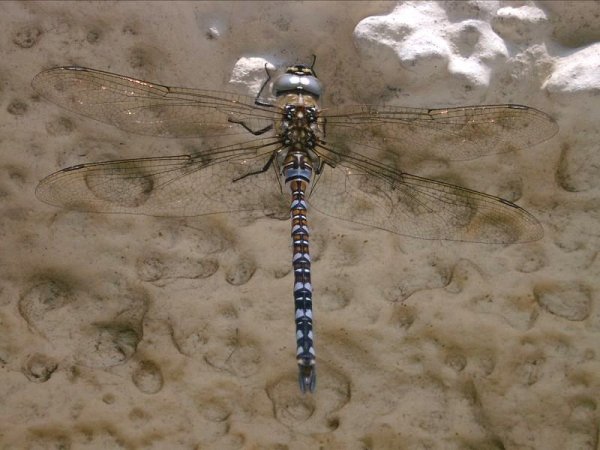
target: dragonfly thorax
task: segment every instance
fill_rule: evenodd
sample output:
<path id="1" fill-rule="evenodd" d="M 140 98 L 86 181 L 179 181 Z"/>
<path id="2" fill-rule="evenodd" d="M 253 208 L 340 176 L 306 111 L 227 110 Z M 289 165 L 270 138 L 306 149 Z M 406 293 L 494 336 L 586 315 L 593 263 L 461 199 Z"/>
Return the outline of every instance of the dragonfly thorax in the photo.
<path id="1" fill-rule="evenodd" d="M 316 133 L 318 129 L 317 123 L 318 113 L 316 107 L 293 104 L 287 104 L 284 108 L 282 121 L 280 127 L 281 138 L 284 145 L 296 149 L 311 150 L 315 147 L 317 140 Z"/>

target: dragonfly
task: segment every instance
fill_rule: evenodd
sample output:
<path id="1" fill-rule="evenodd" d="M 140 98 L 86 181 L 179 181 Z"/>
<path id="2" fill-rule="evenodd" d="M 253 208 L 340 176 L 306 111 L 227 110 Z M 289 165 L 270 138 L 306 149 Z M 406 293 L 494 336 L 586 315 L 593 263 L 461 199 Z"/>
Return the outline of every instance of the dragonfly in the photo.
<path id="1" fill-rule="evenodd" d="M 534 216 L 510 201 L 462 187 L 406 173 L 398 166 L 399 156 L 418 152 L 420 157 L 466 160 L 532 146 L 551 138 L 559 129 L 553 119 L 542 111 L 522 105 L 508 104 L 430 109 L 358 104 L 321 108 L 323 85 L 315 72 L 313 65 L 294 64 L 274 75 L 267 70 L 267 78 L 256 97 L 208 90 L 171 87 L 99 70 L 75 66 L 58 67 L 40 72 L 31 82 L 34 90 L 47 100 L 69 110 L 135 134 L 175 138 L 202 138 L 203 149 L 189 154 L 85 163 L 63 169 L 44 178 L 36 188 L 36 196 L 43 202 L 66 209 L 98 213 L 121 213 L 180 217 L 233 212 L 244 213 L 268 211 L 269 204 L 288 197 L 291 220 L 293 283 L 296 332 L 296 356 L 302 393 L 316 391 L 316 361 L 313 330 L 313 295 L 307 205 L 325 215 L 415 238 L 505 244 L 535 241 L 543 236 L 543 228 Z"/>

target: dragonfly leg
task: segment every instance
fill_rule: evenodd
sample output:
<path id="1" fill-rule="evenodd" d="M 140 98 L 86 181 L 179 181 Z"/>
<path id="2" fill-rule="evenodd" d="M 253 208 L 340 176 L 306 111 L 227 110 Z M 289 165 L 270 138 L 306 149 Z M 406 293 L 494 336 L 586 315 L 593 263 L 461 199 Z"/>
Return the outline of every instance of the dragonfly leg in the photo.
<path id="1" fill-rule="evenodd" d="M 274 125 L 270 124 L 256 131 L 247 126 L 244 121 L 232 119 L 233 118 L 228 118 L 228 122 L 240 125 L 245 129 L 252 134 L 257 136 L 265 133 L 273 129 Z"/>
<path id="2" fill-rule="evenodd" d="M 265 165 L 260 169 L 259 170 L 247 173 L 233 180 L 233 182 L 236 182 L 245 178 L 249 176 L 257 175 L 265 172 L 269 169 L 273 162 L 277 152 L 273 152 L 271 156 Z"/>
<path id="3" fill-rule="evenodd" d="M 260 97 L 263 91 L 271 80 L 271 73 L 269 72 L 267 63 L 265 63 L 265 71 L 267 74 L 267 78 L 261 87 L 255 98 L 255 104 L 258 106 L 266 106 L 271 107 L 274 106 L 270 103 L 260 100 Z"/>
<path id="4" fill-rule="evenodd" d="M 314 76 L 318 78 L 314 69 L 314 68 L 316 61 L 317 57 L 316 54 L 312 54 L 313 60 L 310 66 L 310 68 L 312 71 Z"/>

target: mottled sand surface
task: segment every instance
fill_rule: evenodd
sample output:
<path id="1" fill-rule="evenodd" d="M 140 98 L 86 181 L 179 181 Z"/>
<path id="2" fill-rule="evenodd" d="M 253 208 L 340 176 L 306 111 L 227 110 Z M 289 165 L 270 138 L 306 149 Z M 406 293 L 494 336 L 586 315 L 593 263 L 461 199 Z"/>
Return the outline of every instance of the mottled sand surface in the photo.
<path id="1" fill-rule="evenodd" d="M 598 450 L 600 418 L 600 258 L 600 138 L 600 5 L 596 2 L 314 3 L 2 2 L 0 10 L 0 449 L 217 449 Z M 61 109 L 37 96 L 29 83 L 40 70 L 63 65 L 83 65 L 165 84 L 252 94 L 257 75 L 239 76 L 240 60 L 256 56 L 277 65 L 310 61 L 317 55 L 316 71 L 326 88 L 323 105 L 366 103 L 432 107 L 515 102 L 541 109 L 556 119 L 561 131 L 551 139 L 530 149 L 463 162 L 413 161 L 405 171 L 444 180 L 514 201 L 535 215 L 544 226 L 544 238 L 527 244 L 495 245 L 418 240 L 310 213 L 319 387 L 314 395 L 301 395 L 297 383 L 293 313 L 290 228 L 287 214 L 174 218 L 82 213 L 54 208 L 35 199 L 35 186 L 47 174 L 74 164 L 103 160 L 192 153 L 204 149 L 202 139 L 163 139 L 133 135 Z"/>

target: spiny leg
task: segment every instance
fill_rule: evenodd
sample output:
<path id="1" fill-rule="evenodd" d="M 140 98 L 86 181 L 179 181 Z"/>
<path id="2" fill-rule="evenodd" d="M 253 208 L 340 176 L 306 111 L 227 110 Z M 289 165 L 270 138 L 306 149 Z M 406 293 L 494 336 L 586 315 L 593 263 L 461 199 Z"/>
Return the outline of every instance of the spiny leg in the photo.
<path id="1" fill-rule="evenodd" d="M 246 130 L 252 134 L 258 136 L 263 134 L 273 129 L 274 125 L 270 124 L 258 130 L 254 130 L 247 126 L 244 121 L 240 120 L 236 120 L 230 117 L 229 116 L 228 121 L 228 122 L 240 125 Z"/>
<path id="2" fill-rule="evenodd" d="M 233 182 L 236 182 L 245 178 L 249 176 L 257 175 L 266 172 L 272 164 L 274 160 L 277 153 L 278 152 L 273 152 L 271 156 L 265 165 L 260 169 L 259 170 L 247 173 L 233 180 Z"/>
<path id="3" fill-rule="evenodd" d="M 268 69 L 268 65 L 266 62 L 264 67 L 267 74 L 267 78 L 261 87 L 255 98 L 255 104 L 259 106 L 269 106 L 267 107 L 273 106 L 271 103 L 265 102 L 259 99 L 263 91 L 271 80 L 271 74 Z"/>

